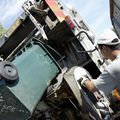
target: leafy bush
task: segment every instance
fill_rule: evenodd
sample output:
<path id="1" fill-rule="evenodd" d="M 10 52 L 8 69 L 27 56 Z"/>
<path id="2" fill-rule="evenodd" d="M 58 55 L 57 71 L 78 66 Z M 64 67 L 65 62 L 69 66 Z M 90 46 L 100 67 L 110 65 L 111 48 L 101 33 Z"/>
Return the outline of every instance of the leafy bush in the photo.
<path id="1" fill-rule="evenodd" d="M 1 23 L 0 26 L 0 38 L 1 38 L 5 31 L 5 30 L 2 25 Z"/>

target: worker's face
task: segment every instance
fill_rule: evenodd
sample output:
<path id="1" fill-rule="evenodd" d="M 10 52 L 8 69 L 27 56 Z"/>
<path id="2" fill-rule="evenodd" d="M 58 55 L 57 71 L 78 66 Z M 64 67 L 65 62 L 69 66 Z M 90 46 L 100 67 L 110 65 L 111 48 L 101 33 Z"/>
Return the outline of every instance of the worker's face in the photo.
<path id="1" fill-rule="evenodd" d="M 104 45 L 100 46 L 99 47 L 100 51 L 103 56 L 103 58 L 107 60 L 108 59 L 110 59 L 111 53 L 110 48 Z"/>

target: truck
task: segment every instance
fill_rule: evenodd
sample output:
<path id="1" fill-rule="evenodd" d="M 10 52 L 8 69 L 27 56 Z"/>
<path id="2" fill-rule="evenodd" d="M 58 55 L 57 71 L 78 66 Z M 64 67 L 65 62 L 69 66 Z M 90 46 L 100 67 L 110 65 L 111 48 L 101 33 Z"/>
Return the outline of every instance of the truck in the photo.
<path id="1" fill-rule="evenodd" d="M 79 120 L 77 119 L 86 120 L 110 120 L 119 119 L 119 109 L 116 109 L 109 99 L 105 96 L 103 96 L 102 100 L 97 98 L 97 93 L 92 93 L 83 87 L 81 85 L 80 80 L 82 76 L 86 76 L 91 79 L 96 79 L 105 68 L 108 62 L 103 61 L 99 51 L 95 43 L 95 35 L 87 24 L 77 11 L 73 8 L 69 7 L 61 1 L 57 0 L 35 0 L 34 3 L 28 0 L 22 6 L 24 11 L 22 14 L 8 30 L 5 34 L 5 42 L 1 45 L 0 50 L 0 90 L 0 118 L 3 120 L 70 120 Z"/>

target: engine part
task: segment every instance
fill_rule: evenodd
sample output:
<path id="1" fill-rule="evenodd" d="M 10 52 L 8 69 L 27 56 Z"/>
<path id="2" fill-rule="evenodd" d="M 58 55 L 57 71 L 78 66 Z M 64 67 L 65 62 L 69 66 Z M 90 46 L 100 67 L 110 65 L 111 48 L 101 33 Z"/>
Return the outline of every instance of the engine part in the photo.
<path id="1" fill-rule="evenodd" d="M 16 65 L 14 65 L 10 62 L 6 61 L 2 61 L 1 63 L 0 61 L 0 73 L 1 79 L 5 80 L 7 82 L 5 83 L 11 84 L 9 83 L 13 83 L 17 80 L 18 80 L 19 77 L 18 72 L 15 66 Z"/>

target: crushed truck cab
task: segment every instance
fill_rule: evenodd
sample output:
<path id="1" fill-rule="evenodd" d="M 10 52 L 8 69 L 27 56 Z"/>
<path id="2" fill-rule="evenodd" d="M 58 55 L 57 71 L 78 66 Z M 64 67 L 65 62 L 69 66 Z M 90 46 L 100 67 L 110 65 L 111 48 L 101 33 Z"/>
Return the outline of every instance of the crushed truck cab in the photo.
<path id="1" fill-rule="evenodd" d="M 30 0 L 25 2 L 22 7 L 24 11 L 22 14 L 9 29 L 5 34 L 6 40 L 0 48 L 1 63 L 3 67 L 0 74 L 2 83 L 0 87 L 1 91 L 0 92 L 3 101 L 4 102 L 0 101 L 0 109 L 5 111 L 0 111 L 0 117 L 3 120 L 7 120 L 9 117 L 9 120 L 45 120 L 49 119 L 54 120 L 75 120 L 80 119 L 87 120 L 94 119 L 98 120 L 105 119 L 110 117 L 112 120 L 112 115 L 114 112 L 110 107 L 110 103 L 108 99 L 105 99 L 105 106 L 99 106 L 102 104 L 97 98 L 96 94 L 90 92 L 81 86 L 80 82 L 80 78 L 85 75 L 91 78 L 97 78 L 106 66 L 107 62 L 104 62 L 102 59 L 98 49 L 95 45 L 95 36 L 93 32 L 84 20 L 80 15 L 74 8 L 70 8 L 65 4 L 60 1 L 56 0 L 35 0 L 33 4 Z M 18 78 L 11 81 L 13 78 L 13 74 L 15 70 L 13 69 L 12 65 L 16 67 L 16 71 L 18 72 Z M 101 111 L 100 107 L 104 107 L 106 111 Z M 2 75 L 3 71 L 8 77 Z M 2 64 L 5 62 L 9 62 L 9 64 Z M 5 105 L 9 110 L 4 109 Z M 9 99 L 8 101 L 7 96 Z"/>

